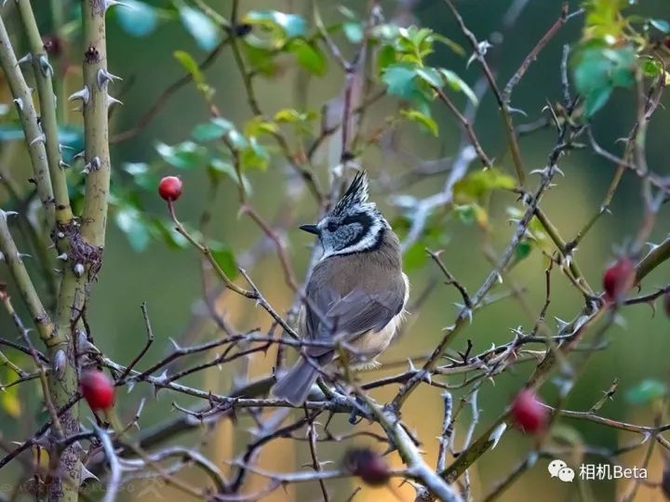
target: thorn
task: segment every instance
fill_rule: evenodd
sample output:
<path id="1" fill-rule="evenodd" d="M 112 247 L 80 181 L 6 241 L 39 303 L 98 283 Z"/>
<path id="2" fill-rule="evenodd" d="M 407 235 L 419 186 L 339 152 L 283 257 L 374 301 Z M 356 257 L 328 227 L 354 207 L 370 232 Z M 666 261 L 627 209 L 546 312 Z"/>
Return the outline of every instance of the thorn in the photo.
<path id="1" fill-rule="evenodd" d="M 82 464 L 81 468 L 80 479 L 80 485 L 84 485 L 88 479 L 93 479 L 99 482 L 100 482 L 100 479 L 94 474 L 90 471 L 84 466 Z"/>
<path id="2" fill-rule="evenodd" d="M 559 174 L 564 177 L 565 177 L 565 175 L 563 171 L 557 166 L 559 165 L 554 164 L 552 167 L 552 171 Z"/>
<path id="3" fill-rule="evenodd" d="M 60 160 L 59 163 L 59 167 L 61 167 L 63 169 L 67 169 L 71 167 L 71 166 L 62 160 Z"/>
<path id="4" fill-rule="evenodd" d="M 66 261 L 68 260 L 68 256 L 65 252 L 56 257 L 58 258 L 57 259 L 64 261 Z"/>
<path id="5" fill-rule="evenodd" d="M 78 277 L 82 277 L 84 273 L 85 269 L 84 265 L 81 263 L 76 263 L 73 268 L 74 274 Z"/>
<path id="6" fill-rule="evenodd" d="M 562 334 L 565 329 L 569 324 L 569 323 L 557 317 L 554 317 L 555 321 L 556 321 L 558 330 L 558 334 Z"/>
<path id="7" fill-rule="evenodd" d="M 42 133 L 36 137 L 31 141 L 30 141 L 29 145 L 32 146 L 35 144 L 40 142 L 44 143 L 46 141 L 46 137 L 44 133 Z"/>
<path id="8" fill-rule="evenodd" d="M 22 98 L 16 98 L 13 100 L 19 110 L 19 111 L 23 111 L 23 108 L 24 106 Z"/>
<path id="9" fill-rule="evenodd" d="M 649 252 L 651 252 L 658 248 L 659 246 L 660 245 L 651 242 L 647 242 L 645 243 L 648 247 L 649 245 Z"/>
<path id="10" fill-rule="evenodd" d="M 52 369 L 58 380 L 62 380 L 64 376 L 67 363 L 67 359 L 64 351 L 59 349 L 53 359 Z"/>
<path id="11" fill-rule="evenodd" d="M 64 239 L 65 237 L 65 233 L 63 232 L 57 232 L 56 237 L 59 239 Z"/>
<path id="12" fill-rule="evenodd" d="M 5 211 L 5 216 L 8 217 L 13 216 L 17 216 L 19 213 L 17 211 L 13 211 L 9 210 L 11 211 Z"/>
<path id="13" fill-rule="evenodd" d="M 73 101 L 77 99 L 81 99 L 82 100 L 84 104 L 88 104 L 90 98 L 90 94 L 88 86 L 85 85 L 82 89 L 72 94 L 68 97 L 68 101 Z"/>
<path id="14" fill-rule="evenodd" d="M 122 80 L 122 78 L 118 76 L 114 75 L 107 71 L 107 69 L 102 68 L 98 70 L 96 77 L 98 86 L 101 91 L 105 89 L 106 85 L 110 82 L 112 82 L 115 80 Z"/>
<path id="15" fill-rule="evenodd" d="M 413 359 L 408 359 L 409 371 L 412 372 L 416 372 L 417 370 L 417 369 L 412 360 Z"/>
<path id="16" fill-rule="evenodd" d="M 32 260 L 32 256 L 31 255 L 26 253 L 22 253 L 18 252 L 17 255 L 17 256 L 19 259 L 26 258 L 31 258 Z"/>
<path id="17" fill-rule="evenodd" d="M 491 450 L 493 450 L 497 445 L 508 425 L 504 422 L 497 427 L 492 432 L 489 437 L 489 441 L 492 441 Z"/>
<path id="18" fill-rule="evenodd" d="M 107 106 L 108 108 L 115 104 L 118 104 L 123 105 L 123 103 L 119 100 L 108 95 L 107 98 Z"/>
<path id="19" fill-rule="evenodd" d="M 550 172 L 550 166 L 546 166 L 545 168 L 532 170 L 530 173 L 531 174 L 539 174 L 543 177 L 547 176 Z"/>
<path id="20" fill-rule="evenodd" d="M 510 107 L 508 109 L 510 113 L 514 113 L 519 114 L 525 117 L 528 117 L 527 113 L 524 111 L 523 110 Z"/>
<path id="21" fill-rule="evenodd" d="M 85 151 L 83 150 L 77 153 L 73 156 L 73 160 L 78 160 L 76 159 L 84 158 L 85 154 Z"/>
<path id="22" fill-rule="evenodd" d="M 101 165 L 101 161 L 99 157 L 98 156 L 94 156 L 84 167 L 84 171 L 88 174 L 92 171 L 96 171 L 100 169 Z"/>
<path id="23" fill-rule="evenodd" d="M 20 65 L 32 61 L 32 54 L 28 53 L 17 61 L 17 65 Z"/>
<path id="24" fill-rule="evenodd" d="M 104 4 L 105 6 L 105 10 L 115 6 L 122 6 L 128 8 L 132 10 L 137 10 L 132 6 L 123 2 L 122 2 L 115 0 L 105 0 Z"/>
<path id="25" fill-rule="evenodd" d="M 53 75 L 53 69 L 48 60 L 47 56 L 45 55 L 40 55 L 38 59 L 38 62 L 41 70 L 45 77 L 49 77 Z"/>
<path id="26" fill-rule="evenodd" d="M 159 376 L 155 377 L 155 380 L 160 383 L 163 383 L 167 381 L 168 379 L 168 369 L 165 369 Z"/>
<path id="27" fill-rule="evenodd" d="M 563 259 L 563 264 L 564 262 L 565 266 L 569 268 L 571 265 L 573 261 L 573 257 L 572 253 L 576 248 L 569 253 L 567 253 Z"/>

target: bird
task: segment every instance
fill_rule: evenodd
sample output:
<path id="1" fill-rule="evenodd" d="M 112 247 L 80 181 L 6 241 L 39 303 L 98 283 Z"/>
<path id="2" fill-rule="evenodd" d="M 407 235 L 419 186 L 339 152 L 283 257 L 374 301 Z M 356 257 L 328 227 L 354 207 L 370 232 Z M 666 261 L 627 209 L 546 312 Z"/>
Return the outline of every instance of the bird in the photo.
<path id="1" fill-rule="evenodd" d="M 301 225 L 299 229 L 317 236 L 324 251 L 315 266 L 304 290 L 303 304 L 298 317 L 298 333 L 305 342 L 334 342 L 330 344 L 305 345 L 300 357 L 287 373 L 279 378 L 270 393 L 299 407 L 306 401 L 312 386 L 322 371 L 338 357 L 335 341 L 347 350 L 347 359 L 355 367 L 378 367 L 376 358 L 387 349 L 397 334 L 406 314 L 405 307 L 408 300 L 410 287 L 407 275 L 403 272 L 401 247 L 397 236 L 374 202 L 369 202 L 368 177 L 365 170 L 359 170 L 346 191 L 331 211 L 316 224 Z"/>

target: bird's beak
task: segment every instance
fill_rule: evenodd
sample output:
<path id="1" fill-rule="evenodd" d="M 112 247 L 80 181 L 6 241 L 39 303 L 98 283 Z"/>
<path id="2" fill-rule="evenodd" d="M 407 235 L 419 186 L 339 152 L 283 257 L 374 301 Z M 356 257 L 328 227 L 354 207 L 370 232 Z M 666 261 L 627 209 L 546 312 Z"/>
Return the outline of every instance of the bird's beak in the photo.
<path id="1" fill-rule="evenodd" d="M 309 224 L 305 224 L 307 225 L 301 225 L 299 228 L 304 231 L 313 234 L 318 235 L 319 231 L 317 225 Z"/>

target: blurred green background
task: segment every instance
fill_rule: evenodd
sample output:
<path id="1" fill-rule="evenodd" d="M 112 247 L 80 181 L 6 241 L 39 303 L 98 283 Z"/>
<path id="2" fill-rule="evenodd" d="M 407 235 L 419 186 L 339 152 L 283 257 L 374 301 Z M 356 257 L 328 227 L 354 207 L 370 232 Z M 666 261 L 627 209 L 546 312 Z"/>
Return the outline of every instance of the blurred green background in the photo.
<path id="1" fill-rule="evenodd" d="M 199 258 L 194 250 L 174 251 L 161 242 L 152 242 L 143 253 L 134 252 L 123 233 L 110 222 L 104 265 L 87 312 L 96 345 L 111 359 L 126 365 L 143 346 L 145 339 L 140 304 L 146 300 L 156 340 L 141 368 L 163 357 L 173 348 L 167 338 L 197 342 L 214 339 L 219 333 L 204 318 Z M 654 417 L 652 406 L 632 406 L 624 394 L 647 378 L 667 383 L 670 322 L 661 310 L 655 313 L 647 306 L 633 306 L 622 312 L 622 324 L 607 331 L 608 348 L 594 355 L 569 398 L 568 409 L 589 410 L 616 377 L 620 391 L 600 409 L 604 417 L 649 425 Z M 177 22 L 164 22 L 149 37 L 135 38 L 122 31 L 113 13 L 108 22 L 109 70 L 125 79 L 114 86 L 125 106 L 115 109 L 111 125 L 116 132 L 132 128 L 164 88 L 185 72 L 172 55 L 182 49 L 201 61 L 205 54 Z M 567 241 L 598 211 L 615 168 L 586 149 L 566 155 L 559 164 L 565 175 L 544 198 L 543 207 Z M 195 225 L 204 209 L 211 211 L 210 235 L 229 246 L 239 256 L 263 235 L 248 217 L 238 216 L 237 188 L 226 178 L 213 202 L 206 197 L 210 181 L 204 170 L 179 171 L 186 188 L 177 206 L 180 219 Z M 627 172 L 611 204 L 611 213 L 603 216 L 582 242 L 574 256 L 592 287 L 599 291 L 603 270 L 615 255 L 616 248 L 635 236 L 643 212 L 639 179 Z M 188 138 L 193 127 L 209 118 L 207 106 L 191 84 L 178 91 L 143 132 L 111 149 L 115 170 L 128 162 L 157 162 L 156 141 L 172 144 Z M 557 33 L 514 91 L 512 105 L 529 116 L 514 115 L 517 124 L 536 121 L 545 105 L 561 99 L 560 66 L 562 46 L 578 41 L 584 18 L 576 17 Z M 441 337 L 441 329 L 454 321 L 460 299 L 455 289 L 440 284 L 423 307 L 412 314 L 409 328 L 401 339 L 383 358 L 383 362 L 402 361 L 428 353 Z M 501 87 L 559 15 L 561 2 L 554 0 L 515 2 L 524 7 L 514 29 L 505 33 L 496 50 Z M 502 501 L 549 501 L 578 500 L 588 491 L 595 500 L 613 500 L 626 491 L 628 484 L 600 481 L 566 484 L 548 476 L 546 458 L 542 460 L 502 495 Z M 454 218 L 443 228 L 447 240 L 443 261 L 470 292 L 475 292 L 491 268 L 483 253 L 481 231 Z M 469 338 L 476 352 L 511 340 L 513 328 L 531 329 L 533 320 L 512 297 L 480 311 L 451 349 L 463 350 Z M 474 499 L 480 500 L 524 458 L 533 441 L 510 429 L 497 446 L 470 469 Z M 580 461 L 579 452 L 589 447 L 614 450 L 640 438 L 585 421 L 560 419 L 556 430 L 566 463 L 602 462 L 592 456 Z M 252 117 L 237 66 L 229 51 L 224 51 L 206 72 L 209 84 L 216 89 L 214 100 L 223 117 L 241 126 Z M 435 463 L 443 404 L 437 389 L 425 387 L 414 393 L 402 412 L 404 421 L 420 435 L 428 461 Z M 441 130 L 437 139 L 410 125 L 402 127 L 402 148 L 423 159 L 452 156 L 461 136 L 447 108 L 435 103 L 432 110 Z M 277 153 L 266 172 L 250 172 L 254 205 L 269 222 L 288 197 L 287 184 L 298 185 Z M 616 91 L 611 101 L 592 121 L 600 145 L 620 154 L 616 139 L 627 135 L 635 119 L 634 96 L 630 91 Z M 245 420 L 177 438 L 176 444 L 205 442 L 204 451 L 226 471 L 226 461 L 243 448 L 251 422 Z M 483 384 L 479 395 L 480 431 L 504 410 L 533 367 L 528 363 Z M 154 400 L 151 389 L 139 384 L 128 394 L 121 390 L 118 405 L 123 416 L 131 419 L 142 396 L 149 399 L 139 424 L 144 428 L 177 415 L 170 403 L 193 407 L 197 403 L 162 390 Z M 456 2 L 460 13 L 478 39 L 495 39 L 512 1 L 472 0 Z M 486 94 L 474 127 L 485 150 L 508 172 L 512 170 L 501 120 L 491 93 Z M 261 108 L 268 113 L 294 105 L 306 97 L 296 90 L 296 68 L 289 62 L 281 76 L 254 81 Z M 545 262 L 537 251 L 512 273 L 506 287 L 524 287 L 526 302 L 536 316 L 544 302 Z M 274 252 L 248 271 L 271 304 L 282 313 L 292 302 L 291 290 L 284 283 Z M 291 259 L 299 278 L 305 270 L 311 238 L 297 230 L 297 224 L 314 220 L 316 207 L 304 189 L 294 204 L 296 225 L 286 234 Z M 226 294 L 217 303 L 237 331 L 269 327 L 269 317 L 252 303 Z M 469 47 L 451 15 L 441 1 L 423 0 L 414 11 L 420 24 Z M 24 420 L 19 423 L 0 410 L 3 441 L 26 437 L 39 425 L 33 389 L 28 385 L 19 390 Z M 261 465 L 266 469 L 285 470 L 308 460 L 307 443 L 281 440 L 263 450 Z M 548 318 L 572 319 L 582 306 L 582 297 L 555 270 Z M 649 167 L 667 176 L 667 113 L 656 113 L 649 129 L 647 149 Z M 522 156 L 528 169 L 543 168 L 557 137 L 551 128 L 521 139 Z M 330 60 L 327 77 L 310 82 L 306 99 L 313 111 L 342 91 L 343 72 Z M 497 250 L 501 252 L 513 230 L 505 208 L 517 204 L 512 196 L 495 193 L 491 221 Z M 439 46 L 431 64 L 451 69 L 473 86 L 481 74 L 479 66 Z M 231 388 L 235 367 L 190 376 L 183 382 L 224 394 Z M 180 495 L 161 483 L 137 484 L 127 500 L 171 500 Z M 241 11 L 268 8 L 299 13 L 310 19 L 307 1 L 241 1 Z M 383 162 L 378 150 L 372 148 L 363 161 L 373 178 L 407 169 L 398 162 Z M 319 500 L 315 486 L 298 486 L 275 492 L 265 500 Z M 432 261 L 408 271 L 415 297 L 438 272 Z M 393 100 L 385 99 L 366 117 L 365 128 L 370 133 L 396 110 Z M 668 284 L 670 265 L 666 263 L 643 281 L 644 292 Z M 670 13 L 667 3 L 646 1 L 636 7 L 644 14 L 666 19 Z M 445 180 L 441 177 L 413 185 L 407 192 L 418 197 L 431 195 Z M 146 212 L 165 217 L 165 205 L 153 192 L 141 195 Z M 250 374 L 268 373 L 274 361 L 274 352 L 254 357 Z M 395 500 L 389 489 L 365 489 L 354 500 Z M 660 482 L 663 459 L 657 445 L 650 463 L 650 481 Z M 665 207 L 650 241 L 660 242 L 670 231 Z M 321 460 L 340 460 L 343 443 L 322 445 Z M 383 193 L 373 191 L 372 196 L 390 220 L 398 215 Z M 334 483 L 333 500 L 345 500 L 354 488 L 349 481 Z M 659 488 L 642 486 L 635 500 L 663 500 Z M 337 19 L 337 2 L 318 2 L 325 21 Z M 645 446 L 621 459 L 627 466 L 642 465 Z M 557 386 L 550 380 L 540 391 L 549 405 L 557 397 Z M 457 450 L 463 440 L 469 417 L 465 410 L 455 437 Z M 0 331 L 9 338 L 14 337 L 10 321 L 4 313 L 0 315 Z M 12 479 L 20 473 L 17 464 L 0 471 L 0 480 Z M 228 18 L 230 1 L 208 2 Z M 49 27 L 50 12 L 35 7 L 43 27 Z M 361 14 L 367 2 L 339 2 Z M 316 165 L 318 179 L 327 182 L 327 165 Z M 404 485 L 399 491 L 404 500 L 412 500 L 413 490 Z M 380 401 L 392 396 L 395 387 L 374 394 Z M 381 2 L 388 19 L 397 4 Z M 338 419 L 337 431 L 350 430 L 345 418 Z M 401 366 L 380 371 L 373 376 L 398 373 Z M 174 174 L 176 170 L 161 164 L 159 174 Z M 248 489 L 260 488 L 265 481 L 256 478 Z M 455 96 L 458 105 L 466 105 L 463 96 Z M 197 473 L 187 471 L 186 476 L 196 481 Z M 12 167 L 20 177 L 22 165 Z"/>

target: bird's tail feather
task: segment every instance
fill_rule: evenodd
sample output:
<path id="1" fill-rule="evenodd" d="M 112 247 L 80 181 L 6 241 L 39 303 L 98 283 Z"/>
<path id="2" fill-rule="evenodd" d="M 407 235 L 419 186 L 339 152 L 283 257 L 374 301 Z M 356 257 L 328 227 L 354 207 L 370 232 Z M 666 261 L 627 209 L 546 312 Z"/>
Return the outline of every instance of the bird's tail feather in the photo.
<path id="1" fill-rule="evenodd" d="M 284 399 L 296 406 L 302 405 L 307 399 L 310 390 L 317 378 L 318 372 L 315 368 L 303 359 L 300 359 L 274 386 L 271 391 L 274 396 L 280 399 Z"/>

